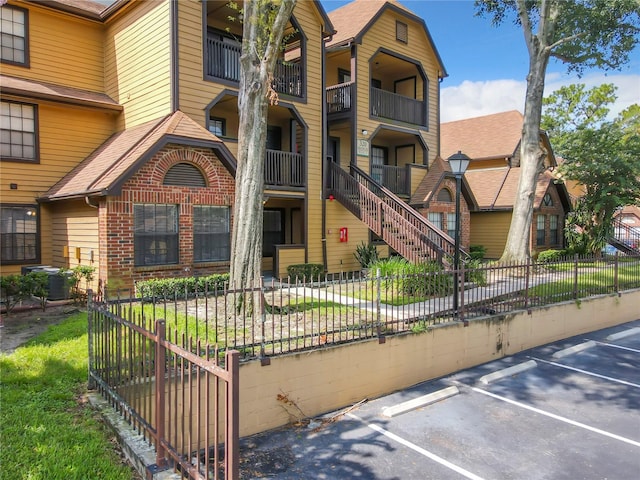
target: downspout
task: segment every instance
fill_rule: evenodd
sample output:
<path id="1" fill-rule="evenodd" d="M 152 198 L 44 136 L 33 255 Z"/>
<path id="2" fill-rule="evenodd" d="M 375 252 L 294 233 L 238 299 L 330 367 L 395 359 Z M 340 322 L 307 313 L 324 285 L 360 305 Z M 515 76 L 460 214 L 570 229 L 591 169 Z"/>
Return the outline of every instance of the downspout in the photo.
<path id="1" fill-rule="evenodd" d="M 438 81 L 437 110 L 437 135 L 438 141 L 437 146 L 438 144 L 437 151 L 437 157 L 441 157 L 441 86 L 440 86 L 444 79 L 441 75 L 441 72 L 438 72 Z"/>
<path id="2" fill-rule="evenodd" d="M 170 43 L 170 57 L 171 83 L 170 87 L 171 91 L 171 99 L 170 101 L 172 114 L 173 113 L 180 109 L 179 100 L 179 81 L 178 46 L 178 0 L 170 0 Z"/>
<path id="3" fill-rule="evenodd" d="M 357 133 L 358 129 L 357 120 L 357 101 L 358 93 L 357 60 L 357 50 L 355 42 L 351 44 L 351 57 L 350 62 L 352 86 L 351 107 L 351 123 L 352 127 L 351 142 L 351 165 L 357 165 Z"/>
<path id="4" fill-rule="evenodd" d="M 99 208 L 99 205 L 94 205 L 91 201 L 89 196 L 85 196 L 85 201 L 87 205 L 93 208 Z"/>
<path id="5" fill-rule="evenodd" d="M 322 199 L 321 204 L 322 206 L 321 219 L 322 236 L 321 234 L 323 270 L 326 273 L 328 269 L 327 246 L 326 209 L 327 196 L 326 191 L 328 171 L 327 158 L 327 144 L 328 130 L 326 100 L 326 42 L 323 40 L 321 48 L 321 79 L 323 92 L 321 116 L 322 120 L 322 143 L 321 152 L 323 175 L 321 176 L 322 180 Z M 308 238 L 307 243 L 308 246 Z"/>

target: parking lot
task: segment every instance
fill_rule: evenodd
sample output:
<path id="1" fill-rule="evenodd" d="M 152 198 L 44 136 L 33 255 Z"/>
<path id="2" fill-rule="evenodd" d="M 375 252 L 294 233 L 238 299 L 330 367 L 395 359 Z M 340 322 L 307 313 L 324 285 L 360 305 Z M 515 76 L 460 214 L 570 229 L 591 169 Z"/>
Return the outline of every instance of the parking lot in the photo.
<path id="1" fill-rule="evenodd" d="M 419 385 L 327 416 L 306 426 L 288 428 L 242 440 L 242 478 L 316 479 L 589 479 L 626 480 L 640 478 L 640 320 L 620 326 L 586 334 L 531 350 Z"/>

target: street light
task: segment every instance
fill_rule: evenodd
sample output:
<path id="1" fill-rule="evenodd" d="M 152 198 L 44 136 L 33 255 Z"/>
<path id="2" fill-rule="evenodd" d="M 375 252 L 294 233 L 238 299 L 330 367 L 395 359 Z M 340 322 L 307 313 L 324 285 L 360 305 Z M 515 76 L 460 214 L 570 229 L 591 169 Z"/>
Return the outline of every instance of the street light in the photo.
<path id="1" fill-rule="evenodd" d="M 456 181 L 455 219 L 455 241 L 454 264 L 454 285 L 453 308 L 455 316 L 458 317 L 459 313 L 459 281 L 460 259 L 460 244 L 461 238 L 460 223 L 460 202 L 461 180 L 470 162 L 470 158 L 459 150 L 457 153 L 452 155 L 447 159 L 451 170 L 455 177 Z"/>

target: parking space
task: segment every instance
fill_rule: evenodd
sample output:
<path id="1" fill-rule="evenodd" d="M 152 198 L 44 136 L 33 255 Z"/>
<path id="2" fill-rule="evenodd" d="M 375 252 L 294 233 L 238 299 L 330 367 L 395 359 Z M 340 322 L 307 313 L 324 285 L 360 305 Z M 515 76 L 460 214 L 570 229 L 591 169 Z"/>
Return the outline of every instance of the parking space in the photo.
<path id="1" fill-rule="evenodd" d="M 565 340 L 470 369 L 365 403 L 351 410 L 340 412 L 305 427 L 289 428 L 250 438 L 244 442 L 243 452 L 255 458 L 279 455 L 280 463 L 253 464 L 255 477 L 262 473 L 271 478 L 289 479 L 310 478 L 343 479 L 351 478 L 384 479 L 626 479 L 637 478 L 640 470 L 640 325 L 639 321 Z"/>

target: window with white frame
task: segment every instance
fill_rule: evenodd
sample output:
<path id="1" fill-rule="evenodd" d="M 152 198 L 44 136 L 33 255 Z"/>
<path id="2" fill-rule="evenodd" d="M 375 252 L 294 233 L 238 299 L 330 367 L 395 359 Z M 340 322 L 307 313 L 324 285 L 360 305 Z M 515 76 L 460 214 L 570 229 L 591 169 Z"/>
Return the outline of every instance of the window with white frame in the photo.
<path id="1" fill-rule="evenodd" d="M 0 51 L 0 62 L 23 65 L 28 65 L 28 11 L 25 9 L 4 4 L 0 9 L 0 40 L 1 44 Z"/>
<path id="2" fill-rule="evenodd" d="M 134 204 L 134 257 L 136 266 L 174 264 L 178 263 L 178 206 L 163 204 Z"/>
<path id="3" fill-rule="evenodd" d="M 37 207 L 32 205 L 23 206 L 13 205 L 4 205 L 0 207 L 0 261 L 5 264 L 26 263 L 35 263 L 39 261 L 39 243 L 38 230 Z"/>
<path id="4" fill-rule="evenodd" d="M 442 213 L 436 212 L 429 212 L 428 215 L 428 220 L 439 229 L 442 230 L 443 226 L 443 217 Z"/>
<path id="5" fill-rule="evenodd" d="M 215 206 L 195 205 L 193 208 L 193 242 L 194 262 L 230 261 L 230 207 L 226 206 Z"/>
<path id="6" fill-rule="evenodd" d="M 15 160 L 30 161 L 34 162 L 38 160 L 37 151 L 37 144 L 36 123 L 37 110 L 35 105 L 6 101 L 4 100 L 0 102 L 0 156 L 4 160 Z"/>
<path id="7" fill-rule="evenodd" d="M 455 238 L 456 232 L 456 214 L 454 213 L 447 213 L 447 233 L 451 238 Z"/>

